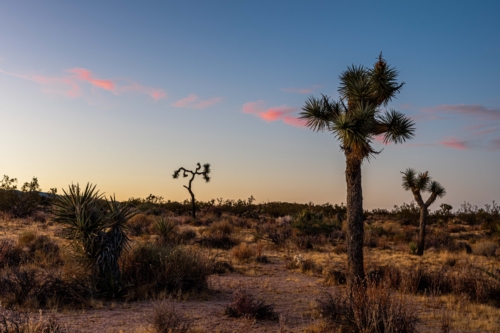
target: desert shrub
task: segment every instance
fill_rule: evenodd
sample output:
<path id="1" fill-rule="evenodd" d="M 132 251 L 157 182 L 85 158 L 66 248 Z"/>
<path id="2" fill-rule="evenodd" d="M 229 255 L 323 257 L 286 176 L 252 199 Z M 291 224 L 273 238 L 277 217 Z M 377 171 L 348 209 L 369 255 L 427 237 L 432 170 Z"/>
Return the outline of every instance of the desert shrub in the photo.
<path id="1" fill-rule="evenodd" d="M 219 261 L 214 259 L 216 258 L 213 258 L 211 263 L 212 269 L 212 273 L 220 275 L 234 272 L 235 270 L 233 266 L 230 262 L 224 261 Z"/>
<path id="2" fill-rule="evenodd" d="M 483 228 L 488 229 L 495 232 L 496 223 L 500 222 L 500 207 L 494 200 L 491 204 L 486 204 L 483 208 L 479 208 L 475 205 L 471 205 L 469 202 L 464 202 L 459 209 L 456 214 L 458 218 L 468 224 L 473 225 L 483 224 Z"/>
<path id="3" fill-rule="evenodd" d="M 20 247 L 16 245 L 14 241 L 7 239 L 2 239 L 0 242 L 0 268 L 11 267 L 15 267 L 21 264 L 22 259 L 24 256 L 24 252 Z"/>
<path id="4" fill-rule="evenodd" d="M 316 237 L 315 236 L 298 234 L 293 237 L 293 242 L 298 248 L 302 250 L 313 249 Z"/>
<path id="5" fill-rule="evenodd" d="M 12 310 L 0 308 L 0 332 L 5 333 L 69 333 L 68 329 L 63 329 L 56 318 L 52 315 L 47 318 L 40 317 L 36 322 L 28 313 L 18 312 Z"/>
<path id="6" fill-rule="evenodd" d="M 232 256 L 239 261 L 246 262 L 256 258 L 257 252 L 255 248 L 251 246 L 246 243 L 242 243 L 239 245 L 234 247 L 231 251 Z"/>
<path id="7" fill-rule="evenodd" d="M 487 241 L 482 241 L 473 245 L 472 250 L 475 255 L 479 255 L 483 256 L 492 257 L 496 255 L 496 252 L 499 247 L 497 243 L 490 241 L 485 240 Z"/>
<path id="8" fill-rule="evenodd" d="M 184 313 L 180 312 L 175 306 L 175 305 L 165 301 L 161 301 L 154 304 L 153 313 L 151 323 L 153 327 L 153 333 L 186 333 L 190 332 L 191 323 Z"/>
<path id="9" fill-rule="evenodd" d="M 310 272 L 317 273 L 321 273 L 321 267 L 316 264 L 312 259 L 306 259 L 301 262 L 300 267 L 302 273 Z"/>
<path id="10" fill-rule="evenodd" d="M 25 262 L 34 262 L 41 267 L 45 267 L 61 265 L 63 263 L 61 259 L 59 246 L 48 236 L 42 235 L 38 235 L 31 231 L 25 231 L 19 237 L 18 242 L 18 246 L 25 249 L 23 258 Z"/>
<path id="11" fill-rule="evenodd" d="M 45 223 L 47 220 L 47 213 L 46 213 L 43 211 L 38 210 L 33 213 L 32 214 L 31 216 L 34 222 L 43 223 Z"/>
<path id="12" fill-rule="evenodd" d="M 327 294 L 321 299 L 317 300 L 319 311 L 324 319 L 333 331 L 360 333 L 412 333 L 417 331 L 416 326 L 419 321 L 415 310 L 405 304 L 403 298 L 393 295 L 387 287 L 368 282 L 366 287 L 362 285 L 358 286 L 353 286 L 350 292 L 336 290 L 331 294 Z"/>
<path id="13" fill-rule="evenodd" d="M 214 222 L 209 228 L 209 232 L 213 234 L 215 233 L 219 233 L 225 235 L 229 235 L 233 234 L 234 230 L 234 226 L 227 220 L 221 220 L 223 221 Z"/>
<path id="14" fill-rule="evenodd" d="M 237 243 L 236 239 L 232 235 L 234 231 L 234 227 L 228 220 L 222 220 L 224 221 L 215 222 L 209 227 L 208 231 L 208 235 L 203 236 L 200 242 L 202 246 L 213 248 L 229 249 L 236 245 Z"/>
<path id="15" fill-rule="evenodd" d="M 24 183 L 19 192 L 17 189 L 17 179 L 8 177 L 5 174 L 3 178 L 0 182 L 0 211 L 8 212 L 14 217 L 25 217 L 30 215 L 37 210 L 38 206 L 41 202 L 43 198 L 38 194 L 41 190 L 36 177 L 33 177 L 32 181 Z"/>
<path id="16" fill-rule="evenodd" d="M 373 248 L 377 247 L 379 240 L 382 236 L 387 236 L 387 232 L 386 231 L 383 227 L 379 226 L 368 226 L 365 228 L 364 239 L 364 245 Z"/>
<path id="17" fill-rule="evenodd" d="M 390 212 L 386 209 L 374 208 L 376 209 L 372 209 L 371 214 L 380 215 L 385 216 L 390 214 Z"/>
<path id="18" fill-rule="evenodd" d="M 260 239 L 265 239 L 270 241 L 276 245 L 284 245 L 288 239 L 292 236 L 293 231 L 288 221 L 282 222 L 276 221 L 275 223 L 269 220 L 264 223 L 256 225 L 256 229 L 255 238 Z"/>
<path id="19" fill-rule="evenodd" d="M 458 233 L 467 231 L 467 228 L 465 226 L 461 225 L 455 225 L 451 224 L 453 225 L 448 225 L 448 232 L 451 233 Z"/>
<path id="20" fill-rule="evenodd" d="M 21 233 L 18 238 L 18 244 L 22 247 L 27 246 L 33 242 L 36 239 L 37 235 L 34 231 L 25 231 Z"/>
<path id="21" fill-rule="evenodd" d="M 3 303 L 9 306 L 14 306 L 32 308 L 49 307 L 55 305 L 85 305 L 91 294 L 91 290 L 84 282 L 76 280 L 70 281 L 64 280 L 59 271 L 48 270 L 44 270 L 28 267 L 21 267 L 7 270 L 3 272 L 0 278 L 0 284 L 2 287 L 0 291 L 0 297 Z"/>
<path id="22" fill-rule="evenodd" d="M 453 252 L 464 251 L 468 254 L 472 254 L 473 253 L 472 248 L 468 243 L 461 241 L 452 241 L 449 246 L 448 249 L 448 250 Z"/>
<path id="23" fill-rule="evenodd" d="M 417 231 L 414 227 L 408 226 L 404 226 L 399 230 L 395 230 L 395 234 L 389 234 L 389 239 L 395 242 L 396 243 L 406 243 L 413 241 L 417 233 Z"/>
<path id="24" fill-rule="evenodd" d="M 390 213 L 401 220 L 401 224 L 406 225 L 414 225 L 414 226 L 418 225 L 420 213 L 420 209 L 413 200 L 410 204 L 404 203 L 400 206 L 395 205 L 393 210 Z"/>
<path id="25" fill-rule="evenodd" d="M 302 234 L 309 235 L 317 235 L 322 234 L 327 235 L 331 234 L 335 230 L 340 230 L 341 226 L 338 222 L 334 224 L 333 220 L 325 218 L 322 212 L 315 212 L 306 209 L 299 213 L 293 221 L 292 220 L 291 226 L 296 229 Z"/>
<path id="26" fill-rule="evenodd" d="M 455 266 L 458 261 L 458 257 L 456 255 L 452 255 L 448 254 L 445 258 L 444 263 L 446 265 L 450 267 L 451 267 Z"/>
<path id="27" fill-rule="evenodd" d="M 127 226 L 133 236 L 140 236 L 144 234 L 150 234 L 152 230 L 151 229 L 154 224 L 155 220 L 153 216 L 141 213 L 130 218 L 127 223 Z"/>
<path id="28" fill-rule="evenodd" d="M 496 306 L 500 306 L 500 279 L 494 277 L 492 273 L 470 265 L 462 267 L 451 266 L 436 270 L 432 270 L 421 266 L 414 268 L 401 270 L 393 266 L 387 266 L 379 268 L 379 274 L 378 281 L 383 281 L 392 288 L 400 290 L 406 293 L 439 294 L 451 294 L 464 296 L 473 301 L 483 303 L 490 303 Z"/>
<path id="29" fill-rule="evenodd" d="M 253 319 L 259 320 L 263 319 L 278 320 L 278 314 L 274 310 L 273 304 L 268 304 L 263 300 L 256 300 L 251 294 L 244 290 L 239 290 L 234 293 L 232 302 L 227 306 L 224 313 L 230 317 Z"/>
<path id="30" fill-rule="evenodd" d="M 179 243 L 184 244 L 189 242 L 197 237 L 197 235 L 196 231 L 190 228 L 188 228 L 181 230 L 178 234 L 178 239 Z"/>
<path id="31" fill-rule="evenodd" d="M 200 245 L 210 248 L 214 248 L 225 249 L 227 250 L 233 247 L 237 244 L 237 242 L 232 236 L 224 234 L 221 232 L 217 232 L 207 235 L 203 236 L 200 241 Z"/>
<path id="32" fill-rule="evenodd" d="M 432 228 L 428 233 L 426 236 L 426 243 L 424 247 L 429 248 L 433 247 L 437 249 L 441 249 L 448 248 L 452 242 L 452 239 L 447 229 L 439 228 Z"/>
<path id="33" fill-rule="evenodd" d="M 345 270 L 337 269 L 330 269 L 326 271 L 325 278 L 325 284 L 330 285 L 339 285 L 346 284 L 347 282 L 347 275 Z"/>
<path id="34" fill-rule="evenodd" d="M 211 264 L 205 257 L 198 253 L 175 246 L 171 245 L 166 246 L 158 243 L 140 243 L 125 254 L 122 260 L 123 276 L 128 285 L 129 297 L 133 299 L 163 296 L 172 292 L 182 292 L 205 289 L 207 286 L 207 279 L 213 270 Z"/>

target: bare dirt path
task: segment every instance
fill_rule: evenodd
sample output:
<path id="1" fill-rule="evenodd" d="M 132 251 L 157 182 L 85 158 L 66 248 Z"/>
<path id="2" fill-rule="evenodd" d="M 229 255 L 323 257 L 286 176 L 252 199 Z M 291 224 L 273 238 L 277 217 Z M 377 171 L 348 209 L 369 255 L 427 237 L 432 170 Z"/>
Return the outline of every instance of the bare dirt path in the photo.
<path id="1" fill-rule="evenodd" d="M 229 318 L 224 315 L 224 309 L 230 303 L 234 290 L 244 289 L 256 297 L 274 305 L 275 311 L 281 314 L 288 332 L 303 332 L 314 320 L 310 315 L 315 299 L 321 296 L 328 288 L 321 285 L 320 277 L 311 276 L 287 270 L 283 261 L 274 256 L 269 264 L 246 265 L 244 273 L 233 273 L 220 276 L 212 276 L 210 281 L 211 291 L 204 300 L 189 299 L 185 301 L 175 301 L 176 307 L 185 312 L 192 321 L 195 328 L 199 328 L 201 332 L 277 332 L 281 323 L 267 320 L 259 321 Z M 104 304 L 102 309 L 74 311 L 66 311 L 55 315 L 65 327 L 81 332 L 144 332 L 149 328 L 153 310 L 153 302 L 131 302 L 125 303 Z"/>

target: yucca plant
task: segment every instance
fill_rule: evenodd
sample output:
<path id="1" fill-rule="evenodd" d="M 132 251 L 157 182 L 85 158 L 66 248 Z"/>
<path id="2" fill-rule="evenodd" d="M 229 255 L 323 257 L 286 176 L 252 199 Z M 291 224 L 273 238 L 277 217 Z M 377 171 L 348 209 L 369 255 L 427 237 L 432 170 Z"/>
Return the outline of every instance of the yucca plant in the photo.
<path id="1" fill-rule="evenodd" d="M 191 196 L 192 210 L 192 214 L 193 218 L 196 218 L 195 196 L 192 190 L 192 183 L 196 175 L 202 175 L 204 180 L 209 183 L 210 179 L 209 175 L 210 171 L 210 164 L 203 164 L 203 171 L 201 171 L 202 167 L 200 163 L 197 163 L 197 167 L 194 171 L 185 169 L 186 168 L 182 167 L 174 171 L 173 178 L 176 179 L 178 178 L 181 171 L 183 172 L 183 177 L 187 177 L 191 175 L 188 186 L 184 185 L 185 188 L 187 189 Z"/>
<path id="2" fill-rule="evenodd" d="M 131 208 L 121 204 L 112 196 L 109 201 L 97 190 L 95 185 L 87 184 L 83 191 L 78 184 L 69 186 L 68 193 L 63 189 L 63 195 L 57 197 L 54 203 L 54 220 L 64 225 L 68 232 L 74 250 L 85 266 L 90 269 L 95 280 L 96 291 L 105 296 L 115 296 L 121 289 L 121 275 L 118 261 L 123 250 L 127 248 L 129 240 L 126 234 L 126 221 L 136 213 Z"/>
<path id="3" fill-rule="evenodd" d="M 398 111 L 392 110 L 382 112 L 380 106 L 385 106 L 400 92 L 404 83 L 400 84 L 396 81 L 398 74 L 395 68 L 389 66 L 380 54 L 378 60 L 371 69 L 363 66 L 351 66 L 340 75 L 339 99 L 335 101 L 324 95 L 320 98 L 310 97 L 305 103 L 300 118 L 307 121 L 306 126 L 315 131 L 330 131 L 340 142 L 340 146 L 346 158 L 347 207 L 347 243 L 349 282 L 364 280 L 363 247 L 364 230 L 363 225 L 363 203 L 361 179 L 361 165 L 364 160 L 380 153 L 371 146 L 375 136 L 381 135 L 385 143 L 401 143 L 414 137 L 414 124 L 411 119 Z"/>
<path id="4" fill-rule="evenodd" d="M 176 231 L 177 224 L 173 221 L 165 218 L 155 219 L 154 228 L 155 232 L 157 233 L 159 237 L 159 241 L 164 244 L 172 243 L 175 241 Z"/>
<path id="5" fill-rule="evenodd" d="M 428 215 L 428 207 L 433 204 L 438 197 L 441 198 L 446 194 L 446 190 L 437 181 L 432 181 L 427 171 L 422 173 L 417 174 L 415 170 L 409 167 L 406 171 L 402 172 L 402 185 L 405 190 L 413 193 L 415 200 L 420 208 L 419 233 L 418 248 L 416 252 L 417 255 L 423 255 L 424 251 L 426 230 L 426 223 Z M 430 192 L 431 194 L 425 203 L 421 194 L 423 192 Z"/>

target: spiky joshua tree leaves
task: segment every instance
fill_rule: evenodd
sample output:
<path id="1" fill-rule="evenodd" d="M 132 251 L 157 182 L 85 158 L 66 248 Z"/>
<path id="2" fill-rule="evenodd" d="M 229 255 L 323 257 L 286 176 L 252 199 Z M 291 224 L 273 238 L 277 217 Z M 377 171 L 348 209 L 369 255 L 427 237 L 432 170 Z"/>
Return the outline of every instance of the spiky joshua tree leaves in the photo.
<path id="1" fill-rule="evenodd" d="M 76 254 L 81 258 L 81 262 L 91 270 L 94 279 L 96 291 L 103 296 L 116 296 L 122 289 L 119 259 L 123 251 L 128 246 L 129 240 L 125 232 L 126 228 L 126 221 L 136 213 L 128 206 L 120 204 L 113 196 L 109 200 L 96 190 L 96 186 L 88 183 L 83 191 L 77 183 L 76 185 L 70 185 L 67 193 L 63 188 L 63 195 L 56 197 L 54 204 L 55 221 L 64 225 L 69 232 L 69 236 Z"/>
<path id="2" fill-rule="evenodd" d="M 339 142 L 346 159 L 347 207 L 347 221 L 348 231 L 347 240 L 348 262 L 348 277 L 350 284 L 364 280 L 363 247 L 364 228 L 363 223 L 363 203 L 361 179 L 361 166 L 363 161 L 379 153 L 371 146 L 375 136 L 382 136 L 384 143 L 401 143 L 414 137 L 414 123 L 405 115 L 392 109 L 384 112 L 379 107 L 387 105 L 401 90 L 404 83 L 400 84 L 396 81 L 398 74 L 395 68 L 389 66 L 380 54 L 377 61 L 372 68 L 352 65 L 339 76 L 340 84 L 338 89 L 339 99 L 333 100 L 323 94 L 321 98 L 309 97 L 302 109 L 300 118 L 307 121 L 306 126 L 315 131 L 327 131 L 332 133 Z"/>
<path id="3" fill-rule="evenodd" d="M 419 235 L 418 248 L 416 254 L 419 255 L 423 255 L 424 251 L 426 230 L 426 222 L 428 215 L 428 208 L 435 202 L 438 197 L 441 198 L 446 194 L 445 188 L 441 186 L 441 184 L 432 180 L 427 171 L 422 173 L 417 174 L 415 170 L 409 167 L 406 171 L 402 172 L 402 185 L 405 190 L 413 193 L 415 201 L 416 201 L 420 208 L 419 231 Z M 424 202 L 421 192 L 430 192 L 430 197 Z"/>
<path id="4" fill-rule="evenodd" d="M 174 171 L 173 178 L 177 179 L 182 171 L 183 177 L 188 177 L 191 175 L 188 186 L 183 185 L 189 192 L 191 196 L 192 210 L 192 214 L 193 218 L 196 218 L 195 196 L 192 190 L 192 183 L 196 175 L 202 175 L 204 180 L 209 183 L 210 179 L 209 175 L 210 173 L 210 164 L 203 164 L 203 170 L 201 171 L 202 167 L 200 163 L 197 163 L 197 167 L 194 171 L 185 169 L 186 168 L 182 167 Z"/>

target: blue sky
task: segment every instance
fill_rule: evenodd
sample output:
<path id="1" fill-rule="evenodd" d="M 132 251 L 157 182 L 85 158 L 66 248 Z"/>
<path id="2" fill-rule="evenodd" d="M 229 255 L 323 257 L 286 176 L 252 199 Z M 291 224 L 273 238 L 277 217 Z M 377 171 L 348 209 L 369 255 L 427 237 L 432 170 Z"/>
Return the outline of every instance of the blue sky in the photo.
<path id="1" fill-rule="evenodd" d="M 415 118 L 417 137 L 401 146 L 377 144 L 383 153 L 362 168 L 365 208 L 390 207 L 412 199 L 401 187 L 400 172 L 409 167 L 427 171 L 449 191 L 443 201 L 458 207 L 463 200 L 480 205 L 500 198 L 500 182 L 497 171 L 500 160 L 500 33 L 498 1 L 387 2 L 279 1 L 220 1 L 96 2 L 27 1 L 0 3 L 0 114 L 2 119 L 0 172 L 25 182 L 37 175 L 43 189 L 67 187 L 71 182 L 96 183 L 100 189 L 119 198 L 144 197 L 151 193 L 173 200 L 189 198 L 182 181 L 170 178 L 174 169 L 209 162 L 213 167 L 213 179 L 208 185 L 199 180 L 194 185 L 198 199 L 254 197 L 259 201 L 345 202 L 344 159 L 332 134 L 308 131 L 295 119 L 308 96 L 322 93 L 337 97 L 338 75 L 351 64 L 372 65 L 381 51 L 388 62 L 400 71 L 400 80 L 407 84 L 390 106 Z"/>

